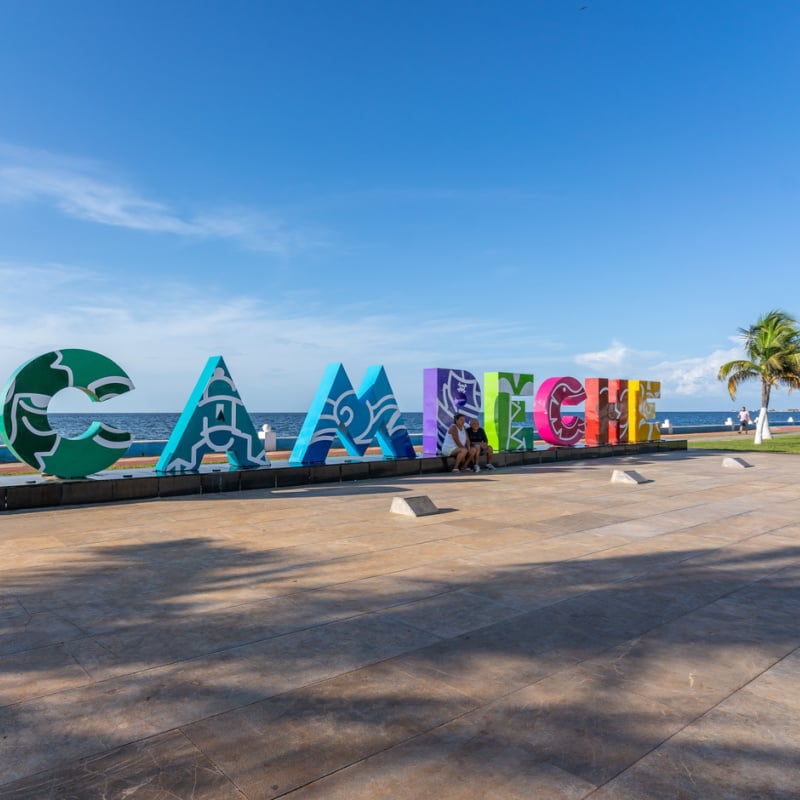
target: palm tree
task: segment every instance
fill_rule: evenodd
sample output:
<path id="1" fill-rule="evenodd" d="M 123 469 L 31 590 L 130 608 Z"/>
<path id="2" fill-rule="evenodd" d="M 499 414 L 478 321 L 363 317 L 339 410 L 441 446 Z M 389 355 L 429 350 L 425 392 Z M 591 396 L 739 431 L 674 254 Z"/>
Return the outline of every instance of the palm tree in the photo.
<path id="1" fill-rule="evenodd" d="M 790 390 L 800 388 L 800 332 L 797 321 L 783 310 L 772 310 L 760 317 L 755 324 L 747 328 L 740 328 L 739 333 L 747 358 L 724 363 L 719 369 L 718 380 L 727 380 L 727 386 L 731 399 L 735 400 L 736 391 L 741 384 L 753 380 L 761 380 L 761 409 L 757 420 L 754 443 L 761 444 L 763 439 L 772 438 L 768 423 L 768 411 L 771 389 L 782 385 Z"/>

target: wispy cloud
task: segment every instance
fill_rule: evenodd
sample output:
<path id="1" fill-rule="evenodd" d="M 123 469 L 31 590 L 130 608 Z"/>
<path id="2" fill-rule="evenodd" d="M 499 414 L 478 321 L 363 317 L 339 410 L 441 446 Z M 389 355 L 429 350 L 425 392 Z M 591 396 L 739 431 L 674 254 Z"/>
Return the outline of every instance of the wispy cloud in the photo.
<path id="1" fill-rule="evenodd" d="M 294 298 L 288 294 L 266 302 L 252 295 L 210 295 L 199 285 L 161 280 L 156 286 L 142 282 L 120 294 L 112 274 L 62 263 L 34 264 L 0 262 L 0 282 L 4 287 L 4 306 L 0 321 L 0 380 L 5 380 L 23 361 L 54 349 L 76 347 L 97 350 L 116 360 L 132 376 L 137 391 L 114 400 L 114 410 L 181 410 L 208 356 L 223 354 L 250 410 L 302 410 L 308 407 L 327 363 L 342 360 L 355 384 L 371 364 L 384 363 L 402 408 L 419 411 L 422 404 L 422 372 L 425 367 L 451 367 L 471 370 L 480 378 L 484 371 L 504 370 L 535 373 L 537 385 L 552 375 L 569 374 L 661 380 L 663 407 L 680 398 L 713 398 L 707 402 L 717 404 L 728 396 L 716 376 L 719 365 L 742 355 L 738 348 L 716 350 L 707 355 L 670 361 L 659 360 L 616 341 L 605 351 L 568 356 L 564 343 L 532 334 L 526 320 L 474 320 L 375 313 L 369 306 L 334 307 L 308 293 Z M 78 396 L 76 410 L 88 410 L 87 401 Z M 576 361 L 586 368 L 575 372 Z"/>
<path id="2" fill-rule="evenodd" d="M 114 282 L 97 273 L 61 264 L 29 265 L 0 262 L 0 278 L 8 289 L 4 294 L 4 313 L 0 318 L 0 340 L 15 344 L 0 350 L 0 379 L 4 380 L 24 361 L 54 349 L 76 347 L 102 352 L 117 361 L 133 379 L 137 391 L 114 400 L 114 410 L 181 410 L 208 356 L 223 354 L 250 410 L 301 410 L 307 408 L 328 362 L 343 361 L 355 384 L 360 382 L 367 366 L 384 363 L 402 408 L 416 410 L 422 407 L 422 369 L 433 366 L 481 369 L 464 355 L 465 337 L 482 333 L 463 319 L 459 329 L 439 320 L 409 324 L 407 317 L 364 313 L 364 309 L 335 307 L 306 298 L 300 304 L 285 300 L 266 303 L 251 296 L 206 294 L 201 287 L 182 283 L 129 286 L 122 296 Z M 511 337 L 521 335 L 521 331 L 495 330 L 489 320 L 482 330 L 484 338 L 500 354 Z M 82 397 L 75 396 L 76 410 L 88 410 Z M 499 359 L 493 369 L 514 368 L 504 359 Z"/>
<path id="3" fill-rule="evenodd" d="M 662 386 L 667 386 L 670 392 L 680 396 L 697 396 L 718 393 L 721 385 L 717 379 L 717 374 L 721 365 L 729 361 L 742 358 L 744 354 L 740 347 L 728 349 L 718 349 L 707 355 L 671 361 L 663 361 L 652 366 L 651 372 L 661 376 Z"/>
<path id="4" fill-rule="evenodd" d="M 633 349 L 614 339 L 610 347 L 604 350 L 579 354 L 574 356 L 574 363 L 595 370 L 619 370 L 633 367 L 644 359 L 652 358 L 655 354 L 650 351 L 642 351 Z"/>
<path id="5" fill-rule="evenodd" d="M 5 145 L 0 147 L 0 203 L 48 203 L 65 215 L 83 221 L 152 233 L 162 233 L 197 239 L 217 239 L 230 240 L 250 250 L 283 254 L 302 248 L 319 246 L 322 242 L 321 237 L 291 226 L 277 215 L 241 207 L 194 212 L 181 211 L 164 202 L 149 198 L 123 181 L 114 180 L 102 166 L 91 161 L 65 158 L 48 153 Z"/>
<path id="6" fill-rule="evenodd" d="M 181 283 L 136 286 L 121 296 L 110 279 L 91 271 L 62 264 L 30 265 L 0 262 L 0 279 L 8 288 L 4 313 L 0 318 L 0 340 L 15 344 L 0 350 L 0 375 L 4 379 L 25 360 L 58 348 L 73 347 L 97 350 L 116 360 L 133 378 L 137 391 L 113 401 L 115 410 L 181 410 L 208 356 L 224 355 L 250 410 L 300 410 L 308 407 L 327 363 L 342 360 L 355 383 L 359 383 L 367 366 L 383 362 L 402 407 L 413 411 L 422 407 L 422 368 L 435 366 L 468 369 L 480 376 L 485 369 L 536 370 L 541 363 L 536 353 L 552 353 L 558 344 L 530 336 L 523 321 L 518 327 L 486 321 L 408 319 L 359 307 L 330 309 L 329 304 L 304 297 L 299 303 L 283 297 L 280 303 L 266 303 L 251 296 L 210 296 L 199 287 Z M 509 354 L 509 342 L 514 342 L 514 353 L 527 353 L 526 358 Z M 77 396 L 78 410 L 84 410 L 85 401 Z"/>

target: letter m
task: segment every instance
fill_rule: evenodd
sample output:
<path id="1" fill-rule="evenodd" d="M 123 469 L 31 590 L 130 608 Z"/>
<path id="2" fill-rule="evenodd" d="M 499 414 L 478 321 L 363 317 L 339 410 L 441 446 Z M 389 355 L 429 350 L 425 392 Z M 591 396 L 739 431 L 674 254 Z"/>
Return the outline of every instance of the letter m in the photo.
<path id="1" fill-rule="evenodd" d="M 290 462 L 305 464 L 324 463 L 336 435 L 351 456 L 363 456 L 369 446 L 376 440 L 385 456 L 396 458 L 415 458 L 416 454 L 383 366 L 369 366 L 360 388 L 356 393 L 342 363 L 335 363 L 328 366 L 305 420 L 290 457 Z"/>

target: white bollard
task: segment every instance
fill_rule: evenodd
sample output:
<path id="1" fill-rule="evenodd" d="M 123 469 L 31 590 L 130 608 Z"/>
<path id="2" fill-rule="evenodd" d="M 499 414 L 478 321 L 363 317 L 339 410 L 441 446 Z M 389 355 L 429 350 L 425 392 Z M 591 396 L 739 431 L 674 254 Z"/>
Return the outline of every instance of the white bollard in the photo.
<path id="1" fill-rule="evenodd" d="M 263 440 L 265 452 L 275 451 L 277 448 L 277 436 L 276 432 L 272 430 L 270 424 L 266 423 L 262 425 L 262 427 L 258 434 L 259 439 Z"/>

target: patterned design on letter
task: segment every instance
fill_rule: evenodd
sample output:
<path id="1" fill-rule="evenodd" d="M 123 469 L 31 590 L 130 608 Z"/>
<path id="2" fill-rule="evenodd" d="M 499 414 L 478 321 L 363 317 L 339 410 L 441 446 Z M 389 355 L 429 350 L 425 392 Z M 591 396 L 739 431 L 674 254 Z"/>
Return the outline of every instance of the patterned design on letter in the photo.
<path id="1" fill-rule="evenodd" d="M 656 405 L 648 400 L 660 398 L 660 381 L 646 381 L 634 380 L 629 382 L 629 393 L 628 400 L 629 406 L 630 430 L 629 437 L 631 442 L 640 442 L 660 440 L 660 430 L 658 424 L 655 420 L 656 410 Z"/>
<path id="2" fill-rule="evenodd" d="M 585 442 L 587 446 L 595 446 L 607 443 L 609 439 L 609 395 L 608 380 L 604 378 L 587 378 L 584 382 L 586 395 L 585 416 Z"/>
<path id="3" fill-rule="evenodd" d="M 543 440 L 554 445 L 572 446 L 583 437 L 585 426 L 583 420 L 574 416 L 561 417 L 561 405 L 577 405 L 585 401 L 586 395 L 579 381 L 575 377 L 566 376 L 550 378 L 543 382 L 536 394 L 534 409 L 534 418 L 537 431 Z"/>
<path id="4" fill-rule="evenodd" d="M 27 362 L 16 370 L 5 386 L 2 425 L 2 434 L 10 450 L 17 458 L 42 472 L 63 478 L 79 478 L 98 472 L 110 466 L 122 456 L 131 444 L 132 435 L 95 420 L 79 437 L 67 438 L 51 429 L 47 416 L 48 406 L 54 395 L 66 388 L 80 389 L 94 402 L 101 402 L 132 390 L 133 384 L 129 377 L 114 361 L 96 352 L 78 349 L 65 349 L 47 353 Z"/>
<path id="5" fill-rule="evenodd" d="M 232 468 L 241 469 L 269 466 L 269 461 L 222 356 L 209 358 L 185 407 L 163 450 L 155 469 L 161 473 L 197 471 L 205 454 L 225 452 Z"/>
<path id="6" fill-rule="evenodd" d="M 383 366 L 373 366 L 368 369 L 357 394 L 341 362 L 328 366 L 305 420 L 290 458 L 290 462 L 306 464 L 324 463 L 334 439 L 338 436 L 349 455 L 362 456 L 376 438 L 384 455 L 393 458 L 417 458 L 411 440 Z"/>
<path id="7" fill-rule="evenodd" d="M 622 444 L 628 442 L 628 381 L 623 379 L 614 379 L 608 381 L 609 395 L 609 433 L 608 440 L 610 444 Z"/>
<path id="8" fill-rule="evenodd" d="M 517 451 L 533 449 L 533 431 L 532 420 L 525 422 L 525 397 L 532 397 L 534 393 L 534 375 L 527 373 L 489 372 L 484 374 L 485 407 L 484 426 L 489 444 L 497 451 Z"/>
<path id="9" fill-rule="evenodd" d="M 424 372 L 423 421 L 423 452 L 435 454 L 440 453 L 446 432 L 458 410 L 470 418 L 479 414 L 481 407 L 481 387 L 476 377 L 468 371 L 437 368 L 425 368 Z"/>

